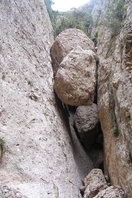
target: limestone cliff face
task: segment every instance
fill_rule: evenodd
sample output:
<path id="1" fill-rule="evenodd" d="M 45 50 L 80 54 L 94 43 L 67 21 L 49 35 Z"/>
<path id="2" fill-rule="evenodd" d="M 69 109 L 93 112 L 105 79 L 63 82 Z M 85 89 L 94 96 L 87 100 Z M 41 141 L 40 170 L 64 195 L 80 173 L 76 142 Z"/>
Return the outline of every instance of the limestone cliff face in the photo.
<path id="1" fill-rule="evenodd" d="M 20 197 L 37 198 L 55 198 L 59 197 L 64 198 L 80 197 L 79 189 L 80 179 L 72 152 L 70 141 L 67 131 L 61 119 L 55 103 L 52 86 L 52 70 L 49 50 L 53 40 L 52 29 L 48 15 L 43 1 L 37 0 L 1 0 L 0 3 L 0 136 L 5 142 L 3 159 L 0 168 L 0 179 L 1 187 L 6 185 L 12 192 L 16 189 L 23 195 Z"/>
<path id="2" fill-rule="evenodd" d="M 93 19 L 95 14 L 93 33 L 92 31 L 93 36 L 98 31 L 98 42 L 97 46 L 98 48 L 97 52 L 100 60 L 100 63 L 98 69 L 98 107 L 101 124 L 104 135 L 104 141 L 105 163 L 105 171 L 109 176 L 112 184 L 116 186 L 116 185 L 120 185 L 124 190 L 129 198 L 131 197 L 132 193 L 132 1 L 128 0 L 124 1 L 124 7 L 125 9 L 123 17 L 123 23 L 121 28 L 117 35 L 112 35 L 112 29 L 102 23 L 102 20 L 105 19 L 108 6 L 108 0 L 98 1 L 98 3 L 93 11 Z"/>

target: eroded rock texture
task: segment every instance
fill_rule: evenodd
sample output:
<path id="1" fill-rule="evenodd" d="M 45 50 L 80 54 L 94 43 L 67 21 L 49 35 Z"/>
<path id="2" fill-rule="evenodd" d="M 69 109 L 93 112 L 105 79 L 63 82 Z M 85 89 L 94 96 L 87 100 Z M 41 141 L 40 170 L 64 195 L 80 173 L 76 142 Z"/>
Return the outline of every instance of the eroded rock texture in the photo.
<path id="1" fill-rule="evenodd" d="M 122 189 L 114 187 L 115 186 L 111 186 L 102 191 L 97 194 L 94 198 L 126 198 L 126 196 Z"/>
<path id="2" fill-rule="evenodd" d="M 51 48 L 51 54 L 52 62 L 54 73 L 54 88 L 57 94 L 61 101 L 67 104 L 74 106 L 88 105 L 93 103 L 96 81 L 96 63 L 97 57 L 93 50 L 94 50 L 93 43 L 83 32 L 77 29 L 68 29 L 61 33 L 56 39 L 54 43 Z"/>
<path id="3" fill-rule="evenodd" d="M 69 137 L 66 129 L 61 119 L 57 109 L 52 88 L 52 67 L 50 63 L 50 47 L 53 40 L 51 24 L 43 1 L 25 0 L 20 1 L 12 0 L 2 0 L 0 3 L 0 84 L 0 137 L 5 141 L 5 151 L 0 169 L 0 184 L 7 187 L 15 197 L 17 190 L 23 197 L 32 198 L 43 198 L 72 197 L 73 195 L 77 198 L 80 197 L 79 187 L 80 185 L 80 179 L 76 165 L 73 156 Z"/>
<path id="4" fill-rule="evenodd" d="M 118 187 L 119 188 L 112 186 L 108 186 L 107 182 L 106 182 L 105 178 L 101 169 L 93 169 L 87 176 L 84 180 L 84 185 L 81 189 L 82 192 L 84 192 L 84 194 L 83 198 L 117 198 L 115 197 L 122 198 L 126 198 L 126 196 L 122 189 Z"/>
<path id="5" fill-rule="evenodd" d="M 132 61 L 131 57 L 132 51 L 132 1 L 124 0 L 125 11 L 124 18 L 122 24 L 122 28 L 118 30 L 114 36 L 113 34 L 114 30 L 113 30 L 115 23 L 112 28 L 105 25 L 100 25 L 97 27 L 95 27 L 96 22 L 99 23 L 99 16 L 97 21 L 96 19 L 92 33 L 94 34 L 98 31 L 98 50 L 97 52 L 100 59 L 100 63 L 98 71 L 98 105 L 99 115 L 104 136 L 105 167 L 105 171 L 108 175 L 113 185 L 118 185 L 122 187 L 127 194 L 128 198 L 131 198 L 132 192 Z M 101 10 L 100 20 L 101 22 L 105 18 L 108 7 L 107 5 L 108 1 L 103 1 L 103 3 L 100 3 L 98 10 Z M 111 6 L 113 6 L 112 1 L 109 1 Z"/>
<path id="6" fill-rule="evenodd" d="M 82 31 L 78 29 L 73 28 L 71 29 L 67 29 L 59 34 L 52 46 L 51 49 L 52 67 L 53 65 L 54 75 L 55 75 L 58 69 L 60 64 L 65 56 L 72 50 L 79 46 L 83 49 L 86 50 L 94 50 L 94 44 Z"/>
<path id="7" fill-rule="evenodd" d="M 96 65 L 95 53 L 91 50 L 83 50 L 83 49 L 79 47 L 77 48 L 72 50 L 63 60 L 60 65 L 60 67 L 57 72 L 54 81 L 55 79 L 54 87 L 56 92 L 58 96 L 65 104 L 69 104 L 73 106 L 86 105 L 90 104 L 93 102 L 94 98 L 94 94 L 96 81 L 95 77 Z"/>
<path id="8" fill-rule="evenodd" d="M 101 191 L 107 188 L 108 187 L 102 171 L 101 169 L 93 169 L 84 180 L 84 187 L 82 189 L 84 188 L 84 198 L 93 198 L 95 196 Z"/>

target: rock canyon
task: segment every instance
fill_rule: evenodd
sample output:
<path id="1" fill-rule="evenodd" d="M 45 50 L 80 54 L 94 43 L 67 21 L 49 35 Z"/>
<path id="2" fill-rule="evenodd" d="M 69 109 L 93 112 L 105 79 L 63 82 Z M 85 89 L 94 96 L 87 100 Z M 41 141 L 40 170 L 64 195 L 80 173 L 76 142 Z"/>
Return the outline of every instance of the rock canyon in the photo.
<path id="1" fill-rule="evenodd" d="M 54 33 L 50 18 L 44 0 L 0 0 L 0 37 L 0 198 L 110 198 L 132 198 L 132 192 L 132 80 L 132 0 L 111 0 L 93 0 L 93 5 L 91 14 L 92 20 L 88 29 L 91 39 L 83 31 L 76 28 L 70 28 L 63 31 L 54 39 Z M 118 13 L 116 8 L 121 9 L 122 5 L 123 2 L 123 14 Z M 116 17 L 123 21 L 117 24 Z"/>

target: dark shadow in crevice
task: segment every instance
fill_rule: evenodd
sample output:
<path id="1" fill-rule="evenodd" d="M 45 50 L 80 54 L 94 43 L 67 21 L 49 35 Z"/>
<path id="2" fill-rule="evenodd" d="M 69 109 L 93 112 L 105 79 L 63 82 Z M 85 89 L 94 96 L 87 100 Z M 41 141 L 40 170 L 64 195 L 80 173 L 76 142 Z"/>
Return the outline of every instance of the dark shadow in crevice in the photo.
<path id="1" fill-rule="evenodd" d="M 99 60 L 97 60 L 96 63 L 96 83 L 95 90 L 94 99 L 94 103 L 97 104 L 98 102 L 98 70 L 99 64 Z"/>
<path id="2" fill-rule="evenodd" d="M 103 173 L 104 171 L 104 161 L 103 157 L 104 159 L 103 146 L 103 132 L 102 132 L 100 123 L 98 124 L 99 130 L 99 132 L 95 140 L 95 143 L 94 143 L 88 148 L 85 146 L 81 139 L 77 129 L 75 125 L 74 124 L 74 129 L 78 138 L 78 139 L 80 142 L 83 148 L 87 154 L 91 159 L 93 162 L 93 168 L 98 168 L 102 169 Z M 98 155 L 100 159 L 101 157 L 100 161 L 95 159 L 98 158 Z"/>
<path id="3" fill-rule="evenodd" d="M 58 97 L 55 91 L 54 89 L 54 91 L 55 100 L 57 107 L 57 109 L 61 118 L 63 121 L 63 122 L 65 125 L 69 133 L 70 137 L 71 137 L 70 129 L 69 120 L 69 116 L 70 116 L 68 111 L 65 105 L 65 103 L 64 105 Z"/>
<path id="4" fill-rule="evenodd" d="M 103 162 L 103 134 L 101 129 L 100 122 L 98 126 L 98 131 L 99 131 L 94 143 L 88 150 L 83 143 L 75 126 L 73 120 L 74 120 L 74 116 L 77 107 L 64 104 L 58 97 L 54 91 L 56 103 L 58 111 L 62 120 L 66 127 L 69 134 L 71 140 L 71 144 L 73 152 L 74 158 L 78 167 L 80 174 L 82 179 L 89 173 L 91 169 L 96 168 L 101 168 L 103 172 L 104 171 Z"/>
<path id="5" fill-rule="evenodd" d="M 57 96 L 55 92 L 55 96 L 56 104 L 57 105 L 60 116 L 66 127 L 70 137 L 71 141 L 72 150 L 75 161 L 77 165 L 79 174 L 81 179 L 83 180 L 92 169 L 93 167 L 92 162 L 90 158 L 86 152 L 81 144 L 73 127 L 73 117 L 75 113 L 77 107 L 70 106 L 62 103 L 60 99 Z"/>

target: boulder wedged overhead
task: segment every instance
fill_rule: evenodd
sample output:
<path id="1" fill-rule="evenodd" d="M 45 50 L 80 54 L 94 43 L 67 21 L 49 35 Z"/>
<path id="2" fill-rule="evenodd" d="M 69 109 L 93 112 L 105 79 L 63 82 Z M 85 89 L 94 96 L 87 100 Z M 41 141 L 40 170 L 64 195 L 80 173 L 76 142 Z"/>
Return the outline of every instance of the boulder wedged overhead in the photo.
<path id="1" fill-rule="evenodd" d="M 92 106 L 80 106 L 78 107 L 74 116 L 74 124 L 79 136 L 81 141 L 86 148 L 88 149 L 95 143 L 97 136 L 100 131 L 98 130 L 101 130 L 99 126 L 99 120 L 97 110 L 97 105 L 95 104 L 90 105 Z"/>
<path id="2" fill-rule="evenodd" d="M 93 43 L 82 31 L 75 29 L 70 29 L 63 32 L 58 36 L 53 45 L 51 48 L 51 53 L 52 63 L 54 75 L 54 88 L 57 94 L 61 101 L 67 104 L 74 106 L 89 105 L 93 103 L 95 90 L 96 80 L 96 63 L 97 57 L 94 51 Z"/>
<path id="3" fill-rule="evenodd" d="M 96 61 L 94 52 L 91 50 L 83 50 L 83 49 L 79 47 L 75 49 L 74 49 L 65 57 L 61 63 L 56 75 L 54 79 L 54 87 L 57 94 L 60 99 L 66 104 L 68 104 L 74 106 L 87 105 L 93 103 L 94 97 L 95 87 L 96 81 L 95 77 L 96 67 Z"/>
<path id="4" fill-rule="evenodd" d="M 60 33 L 55 40 L 51 48 L 51 53 L 52 63 L 54 74 L 55 75 L 58 69 L 60 64 L 65 56 L 72 50 L 78 46 L 79 46 L 83 49 L 87 50 L 89 49 L 94 50 L 94 43 L 88 38 L 84 32 L 80 30 L 75 28 L 70 28 L 72 29 L 67 29 Z"/>

